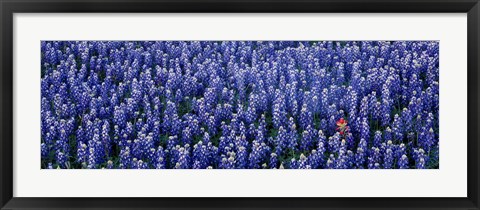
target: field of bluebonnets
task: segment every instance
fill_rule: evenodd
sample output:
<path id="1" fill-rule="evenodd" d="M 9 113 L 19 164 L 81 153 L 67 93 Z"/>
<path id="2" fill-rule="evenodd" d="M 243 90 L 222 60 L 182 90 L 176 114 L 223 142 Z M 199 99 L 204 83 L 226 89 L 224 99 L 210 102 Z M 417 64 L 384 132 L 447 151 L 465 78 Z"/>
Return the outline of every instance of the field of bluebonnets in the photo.
<path id="1" fill-rule="evenodd" d="M 196 41 L 46 41 L 41 43 L 41 168 L 130 169 L 191 169 L 265 169 L 283 168 L 288 169 L 390 169 L 439 168 L 439 43 L 434 41 Z"/>

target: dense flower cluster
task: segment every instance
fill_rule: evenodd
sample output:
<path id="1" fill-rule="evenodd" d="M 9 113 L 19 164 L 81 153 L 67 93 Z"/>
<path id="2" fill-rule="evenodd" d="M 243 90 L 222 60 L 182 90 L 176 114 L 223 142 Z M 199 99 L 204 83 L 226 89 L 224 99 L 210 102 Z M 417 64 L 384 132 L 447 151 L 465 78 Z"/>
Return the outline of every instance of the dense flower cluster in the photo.
<path id="1" fill-rule="evenodd" d="M 268 168 L 315 169 L 319 168 L 340 169 L 384 169 L 439 168 L 439 43 L 435 41 L 190 41 L 44 41 L 41 45 L 41 168 L 172 169 L 259 169 Z"/>

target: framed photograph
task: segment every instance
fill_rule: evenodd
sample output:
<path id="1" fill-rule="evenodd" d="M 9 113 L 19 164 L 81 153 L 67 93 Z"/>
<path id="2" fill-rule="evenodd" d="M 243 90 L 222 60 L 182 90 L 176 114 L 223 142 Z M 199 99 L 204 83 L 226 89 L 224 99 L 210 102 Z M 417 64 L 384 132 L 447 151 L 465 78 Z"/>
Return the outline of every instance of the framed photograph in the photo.
<path id="1" fill-rule="evenodd" d="M 15 1 L 1 0 L 1 74 L 0 209 L 344 209 L 479 209 L 478 79 L 479 75 L 479 5 L 477 0 L 362 1 L 344 0 L 334 2 L 319 0 L 304 1 L 278 0 L 239 1 L 193 0 L 170 1 L 166 0 L 136 1 L 128 0 L 69 1 Z"/>

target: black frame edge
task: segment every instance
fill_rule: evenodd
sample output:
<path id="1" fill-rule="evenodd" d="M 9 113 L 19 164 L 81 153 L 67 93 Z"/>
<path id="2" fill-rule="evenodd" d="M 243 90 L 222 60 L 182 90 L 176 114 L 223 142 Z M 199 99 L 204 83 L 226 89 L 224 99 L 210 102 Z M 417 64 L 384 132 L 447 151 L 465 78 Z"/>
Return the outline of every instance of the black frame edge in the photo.
<path id="1" fill-rule="evenodd" d="M 295 2 L 291 0 L 234 0 L 229 2 L 218 0 L 145 0 L 137 2 L 133 0 L 88 0 L 84 1 L 48 0 L 33 1 L 29 0 L 0 0 L 1 21 L 0 32 L 0 47 L 1 51 L 0 62 L 2 70 L 0 81 L 0 97 L 2 101 L 0 108 L 0 118 L 2 126 L 0 130 L 0 209 L 66 209 L 70 208 L 81 209 L 213 209 L 317 209 L 321 208 L 336 209 L 373 209 L 431 209 L 435 208 L 444 209 L 479 209 L 480 194 L 479 171 L 480 145 L 477 140 L 480 136 L 480 132 L 478 128 L 480 100 L 478 96 L 480 92 L 480 75 L 479 71 L 480 49 L 479 34 L 480 7 L 477 0 L 404 0 L 340 0 L 336 1 L 322 0 L 302 0 Z M 287 199 L 275 198 L 13 198 L 13 191 L 13 96 L 13 16 L 14 12 L 95 12 L 219 12 L 371 12 L 375 13 L 382 12 L 468 12 L 468 114 L 468 198 L 323 198 L 319 199 L 311 198 L 291 198 Z"/>
<path id="2" fill-rule="evenodd" d="M 1 187 L 0 205 L 3 206 L 13 198 L 13 144 L 13 111 L 13 67 L 12 62 L 13 54 L 12 56 L 13 46 L 12 42 L 13 38 L 13 23 L 12 19 L 13 13 L 8 4 L 4 2 L 0 2 L 1 16 L 2 20 L 1 27 L 1 41 L 0 46 L 2 55 L 0 57 L 1 69 L 2 67 L 0 82 L 1 80 L 0 89 L 0 97 L 2 100 L 0 107 L 0 118 L 1 122 L 0 135 L 0 153 L 1 157 L 0 174 L 0 189 Z"/>
<path id="3" fill-rule="evenodd" d="M 480 44 L 479 40 L 480 30 L 479 26 L 480 22 L 480 6 L 478 2 L 469 10 L 467 18 L 467 27 L 468 33 L 467 37 L 468 49 L 468 103 L 468 111 L 469 116 L 468 121 L 468 164 L 468 175 L 467 179 L 468 183 L 468 197 L 477 208 L 479 208 L 479 202 L 480 198 L 479 191 L 480 187 L 479 180 L 479 158 L 480 144 L 477 142 L 480 136 L 477 122 L 480 118 L 480 113 L 478 109 L 480 105 L 478 96 L 480 89 L 479 80 L 480 82 L 479 64 L 480 58 Z"/>
<path id="4" fill-rule="evenodd" d="M 83 12 L 96 13 L 113 13 L 117 12 L 140 13 L 153 13 L 158 12 L 173 13 L 201 13 L 206 12 L 219 13 L 232 12 L 236 13 L 281 12 L 289 12 L 312 13 L 320 12 L 339 13 L 343 12 L 380 13 L 389 13 L 418 12 L 427 13 L 450 12 L 468 12 L 477 2 L 477 0 L 296 0 L 231 0 L 227 1 L 221 0 L 141 0 L 137 1 L 129 0 L 49 0 L 3 0 L 6 4 L 10 4 L 12 8 L 15 12 L 56 12 L 79 13 Z"/>
<path id="5" fill-rule="evenodd" d="M 445 209 L 479 209 L 469 199 L 465 198 L 363 198 L 287 198 L 289 199 L 281 198 L 13 198 L 3 209 L 69 209 L 75 207 L 75 209 L 162 209 L 196 209 L 230 209 L 241 210 L 289 209 L 301 210 L 304 209 L 334 209 L 338 210 L 347 209 Z"/>

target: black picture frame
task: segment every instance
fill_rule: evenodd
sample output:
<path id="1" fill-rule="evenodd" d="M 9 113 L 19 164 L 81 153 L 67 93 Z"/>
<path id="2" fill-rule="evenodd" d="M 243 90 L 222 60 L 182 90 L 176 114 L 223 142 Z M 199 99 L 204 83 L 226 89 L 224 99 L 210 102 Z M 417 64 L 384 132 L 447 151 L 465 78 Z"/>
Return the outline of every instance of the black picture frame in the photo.
<path id="1" fill-rule="evenodd" d="M 233 0 L 229 1 L 213 0 L 110 0 L 35 0 L 0 0 L 1 14 L 1 40 L 0 45 L 1 51 L 0 62 L 1 66 L 0 83 L 0 124 L 0 205 L 1 209 L 188 209 L 376 209 L 479 209 L 479 157 L 480 148 L 478 142 L 480 133 L 479 124 L 480 119 L 479 104 L 480 85 L 479 62 L 479 20 L 480 6 L 477 0 L 334 0 Z M 156 12 L 165 13 L 199 13 L 204 12 L 221 13 L 239 13 L 258 12 L 275 13 L 284 12 L 307 13 L 352 13 L 467 13 L 468 23 L 468 170 L 468 196 L 464 198 L 337 198 L 200 198 L 39 198 L 19 198 L 13 197 L 13 111 L 15 107 L 13 103 L 13 13 L 86 13 L 152 13 Z"/>

